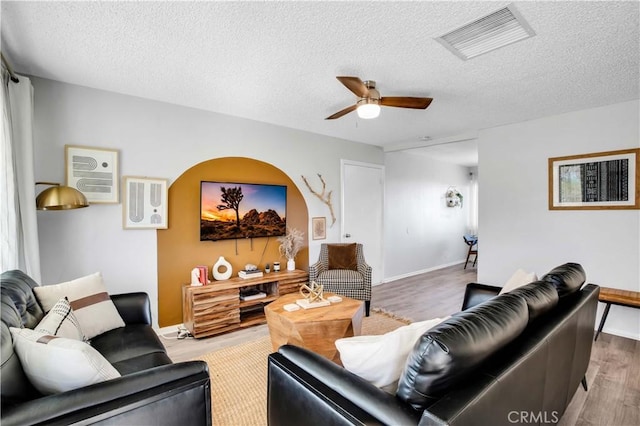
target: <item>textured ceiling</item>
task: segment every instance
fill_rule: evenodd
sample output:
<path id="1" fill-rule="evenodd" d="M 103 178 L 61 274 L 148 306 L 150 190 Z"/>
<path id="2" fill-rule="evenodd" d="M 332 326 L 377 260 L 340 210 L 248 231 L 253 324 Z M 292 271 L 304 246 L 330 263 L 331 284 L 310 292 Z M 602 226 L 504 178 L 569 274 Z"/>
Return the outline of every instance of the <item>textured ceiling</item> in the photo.
<path id="1" fill-rule="evenodd" d="M 639 98 L 640 2 L 515 2 L 515 6 L 536 32 L 536 36 L 464 62 L 434 40 L 434 38 L 510 3 L 504 2 L 22 2 L 2 1 L 2 50 L 17 72 L 256 120 L 393 149 L 399 146 L 429 144 L 418 139 L 427 135 L 434 141 L 476 132 L 480 129 Z M 325 117 L 355 102 L 355 97 L 335 79 L 335 75 L 353 75 L 377 81 L 382 96 L 426 96 L 435 98 L 428 110 L 384 108 L 378 120 L 360 120 L 354 112 L 338 120 L 325 121 Z"/>

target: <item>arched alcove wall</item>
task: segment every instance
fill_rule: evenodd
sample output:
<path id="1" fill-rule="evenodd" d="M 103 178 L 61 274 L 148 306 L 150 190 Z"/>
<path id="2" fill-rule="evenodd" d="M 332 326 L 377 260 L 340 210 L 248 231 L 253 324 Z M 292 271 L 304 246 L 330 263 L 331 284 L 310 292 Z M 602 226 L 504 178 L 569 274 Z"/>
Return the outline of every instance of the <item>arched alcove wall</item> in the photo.
<path id="1" fill-rule="evenodd" d="M 261 270 L 267 264 L 279 260 L 286 269 L 286 259 L 281 259 L 278 252 L 279 243 L 275 237 L 216 241 L 200 241 L 200 181 L 213 181 L 287 185 L 287 226 L 296 228 L 305 232 L 305 246 L 296 257 L 296 269 L 308 270 L 308 210 L 302 194 L 292 180 L 281 170 L 270 164 L 254 159 L 239 157 L 225 157 L 202 162 L 185 171 L 169 188 L 169 229 L 157 231 L 158 283 L 158 307 L 159 325 L 163 327 L 182 323 L 182 286 L 189 283 L 191 270 L 198 265 L 207 265 L 209 269 L 209 279 L 215 284 L 211 275 L 211 267 L 221 255 L 232 264 L 234 277 L 248 263 L 257 264 Z"/>

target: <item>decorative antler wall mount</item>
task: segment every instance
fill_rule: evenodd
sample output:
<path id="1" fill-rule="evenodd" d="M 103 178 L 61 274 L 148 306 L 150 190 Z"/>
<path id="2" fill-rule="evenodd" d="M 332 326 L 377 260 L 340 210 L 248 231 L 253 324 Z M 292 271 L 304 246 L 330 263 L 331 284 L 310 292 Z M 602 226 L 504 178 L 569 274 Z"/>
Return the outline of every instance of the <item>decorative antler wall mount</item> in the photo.
<path id="1" fill-rule="evenodd" d="M 306 178 L 302 174 L 302 179 L 313 195 L 320 199 L 322 202 L 328 206 L 332 218 L 331 227 L 335 224 L 336 219 L 333 208 L 331 199 L 332 191 L 326 191 L 326 183 L 319 172 L 317 175 L 319 177 L 322 184 L 322 190 L 320 194 L 313 190 Z"/>

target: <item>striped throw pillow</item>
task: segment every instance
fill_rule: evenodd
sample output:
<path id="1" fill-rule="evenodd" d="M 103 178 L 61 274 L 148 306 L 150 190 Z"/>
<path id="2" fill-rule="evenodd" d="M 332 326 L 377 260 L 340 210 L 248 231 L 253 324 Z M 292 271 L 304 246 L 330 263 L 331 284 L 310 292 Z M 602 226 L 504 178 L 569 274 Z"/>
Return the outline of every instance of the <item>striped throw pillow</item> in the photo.
<path id="1" fill-rule="evenodd" d="M 73 311 L 67 298 L 64 297 L 59 300 L 34 329 L 36 331 L 44 333 L 49 335 L 68 338 L 83 341 L 87 340 Z"/>
<path id="2" fill-rule="evenodd" d="M 91 339 L 96 336 L 113 329 L 126 326 L 111 299 L 103 282 L 101 274 L 98 272 L 93 274 L 67 282 L 54 285 L 39 286 L 33 289 L 37 299 L 45 312 L 49 312 L 59 299 L 64 297 L 68 298 L 71 307 L 87 339 Z"/>
<path id="3" fill-rule="evenodd" d="M 10 330 L 14 343 L 15 350 L 27 377 L 34 387 L 44 394 L 52 394 L 75 389 L 119 377 L 122 375 L 96 350 L 86 343 L 77 340 L 53 336 L 25 328 L 21 329 L 11 327 Z"/>

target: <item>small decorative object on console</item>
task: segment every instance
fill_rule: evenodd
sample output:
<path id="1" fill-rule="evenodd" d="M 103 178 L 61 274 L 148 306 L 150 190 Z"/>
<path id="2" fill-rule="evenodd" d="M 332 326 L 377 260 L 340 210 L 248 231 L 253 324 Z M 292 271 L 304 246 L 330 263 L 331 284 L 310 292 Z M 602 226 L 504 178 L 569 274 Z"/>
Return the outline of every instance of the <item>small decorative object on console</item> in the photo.
<path id="1" fill-rule="evenodd" d="M 258 270 L 249 271 L 245 270 L 241 270 L 238 274 L 239 277 L 244 279 L 261 277 L 263 276 L 263 272 Z"/>
<path id="2" fill-rule="evenodd" d="M 201 265 L 196 267 L 200 270 L 200 281 L 202 285 L 206 285 L 209 284 L 208 275 L 208 270 L 207 266 L 206 266 Z"/>
<path id="3" fill-rule="evenodd" d="M 214 279 L 219 280 L 226 280 L 230 278 L 232 273 L 232 267 L 230 263 L 222 256 L 220 256 L 217 262 L 213 266 L 212 271 Z M 225 272 L 220 272 L 220 267 L 226 267 Z"/>
<path id="4" fill-rule="evenodd" d="M 273 271 L 275 272 L 279 272 L 280 270 L 280 263 L 278 262 L 274 262 L 273 265 Z"/>
<path id="5" fill-rule="evenodd" d="M 280 255 L 287 259 L 287 270 L 295 270 L 295 257 L 304 244 L 304 233 L 296 228 L 287 228 L 287 235 L 277 238 L 280 243 L 279 249 Z"/>
<path id="6" fill-rule="evenodd" d="M 197 267 L 192 269 L 191 274 L 191 283 L 189 283 L 193 286 L 202 286 L 202 284 L 200 281 L 200 269 Z"/>
<path id="7" fill-rule="evenodd" d="M 258 270 L 257 266 L 253 264 L 246 264 L 244 270 L 241 270 L 238 274 L 239 277 L 244 279 L 251 278 L 262 277 L 263 275 L 262 271 Z"/>

